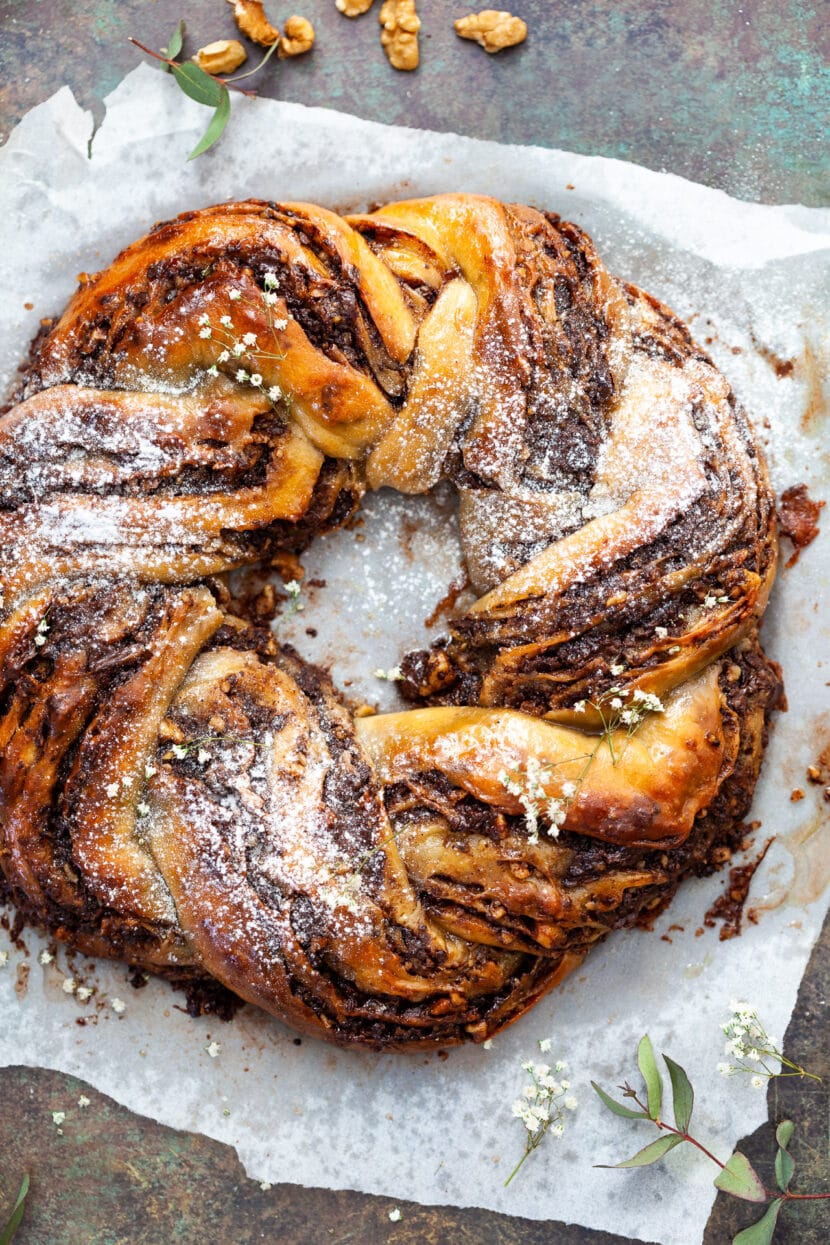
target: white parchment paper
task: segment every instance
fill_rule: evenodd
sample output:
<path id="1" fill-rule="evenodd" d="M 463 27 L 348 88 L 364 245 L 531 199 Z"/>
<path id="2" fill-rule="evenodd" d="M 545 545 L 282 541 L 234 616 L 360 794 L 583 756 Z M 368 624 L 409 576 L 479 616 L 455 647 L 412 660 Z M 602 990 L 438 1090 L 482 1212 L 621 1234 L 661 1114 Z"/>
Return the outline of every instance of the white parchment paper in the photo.
<path id="1" fill-rule="evenodd" d="M 714 930 L 696 937 L 705 911 L 724 886 L 724 876 L 687 883 L 654 932 L 616 934 L 559 990 L 487 1049 L 457 1049 L 448 1058 L 340 1052 L 294 1035 L 248 1006 L 231 1025 L 184 1016 L 168 986 L 152 981 L 138 993 L 126 983 L 124 966 L 36 958 L 45 943 L 30 933 L 28 961 L 14 947 L 0 975 L 0 1062 L 45 1066 L 76 1074 L 136 1111 L 234 1145 L 251 1177 L 365 1191 L 577 1223 L 667 1245 L 698 1243 L 714 1196 L 711 1166 L 696 1153 L 674 1152 L 668 1160 L 683 1180 L 657 1167 L 634 1173 L 595 1170 L 591 1164 L 624 1158 L 651 1136 L 603 1112 L 587 1085 L 591 1076 L 610 1087 L 633 1071 L 635 1043 L 644 1031 L 688 1068 L 697 1092 L 697 1130 L 722 1157 L 766 1116 L 765 1095 L 714 1072 L 723 1044 L 718 1025 L 734 996 L 755 1002 L 772 1035 L 782 1036 L 826 906 L 827 853 L 820 790 L 805 783 L 805 768 L 830 738 L 830 636 L 827 603 L 830 544 L 826 531 L 778 581 L 763 633 L 768 649 L 784 666 L 790 710 L 778 719 L 754 807 L 763 836 L 778 836 L 750 892 L 760 919 L 738 939 L 720 943 Z M 826 283 L 830 214 L 798 207 L 768 207 L 736 202 L 720 192 L 621 162 L 374 125 L 342 114 L 284 103 L 235 100 L 232 123 L 217 150 L 189 165 L 184 161 L 207 119 L 164 75 L 141 67 L 108 98 L 106 118 L 87 155 L 92 122 L 65 87 L 24 119 L 0 154 L 0 229 L 4 238 L 0 303 L 0 381 L 6 386 L 41 318 L 62 308 L 80 271 L 99 268 L 158 218 L 228 198 L 308 199 L 341 208 L 446 189 L 484 192 L 557 210 L 587 228 L 611 269 L 656 293 L 690 321 L 748 406 L 766 443 L 777 490 L 805 480 L 817 497 L 830 495 L 822 374 L 827 374 Z M 460 569 L 454 524 L 444 501 L 402 499 L 386 493 L 368 499 L 361 531 L 324 537 L 304 559 L 308 574 L 327 581 L 281 631 L 311 657 L 333 661 L 335 677 L 352 691 L 389 708 L 395 691 L 371 676 L 429 637 L 423 622 Z M 502 1183 L 524 1148 L 523 1127 L 509 1111 L 526 1078 L 519 1068 L 543 1036 L 553 1038 L 552 1058 L 568 1059 L 580 1105 L 561 1141 L 549 1137 L 507 1190 Z M 96 991 L 86 1003 L 61 988 L 72 974 Z M 789 375 L 778 378 L 775 359 L 795 361 Z M 67 1101 L 65 1132 L 78 1110 Z M 116 996 L 127 1004 L 120 1016 L 110 1006 Z"/>

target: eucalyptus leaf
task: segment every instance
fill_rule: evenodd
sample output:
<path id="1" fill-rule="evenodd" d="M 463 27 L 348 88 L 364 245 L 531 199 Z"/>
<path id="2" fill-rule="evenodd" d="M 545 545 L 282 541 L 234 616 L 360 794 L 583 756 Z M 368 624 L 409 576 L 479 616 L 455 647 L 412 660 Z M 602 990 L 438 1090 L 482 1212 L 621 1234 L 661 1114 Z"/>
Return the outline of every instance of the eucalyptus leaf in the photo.
<path id="1" fill-rule="evenodd" d="M 613 1165 L 595 1165 L 599 1167 L 618 1168 L 634 1168 L 648 1165 L 658 1161 L 667 1153 L 678 1145 L 683 1143 L 685 1139 L 675 1134 L 667 1134 L 661 1136 L 635 1154 L 632 1158 Z"/>
<path id="2" fill-rule="evenodd" d="M 201 104 L 215 108 L 219 108 L 221 101 L 221 93 L 223 89 L 222 85 L 192 62 L 172 66 L 172 71 L 176 81 L 183 93 Z"/>
<path id="3" fill-rule="evenodd" d="M 654 1120 L 659 1120 L 662 1103 L 662 1080 L 650 1038 L 646 1034 L 639 1042 L 637 1055 L 639 1068 L 646 1085 L 649 1116 Z"/>
<path id="4" fill-rule="evenodd" d="M 787 1150 L 779 1148 L 776 1155 L 775 1162 L 775 1172 L 776 1180 L 780 1189 L 786 1193 L 795 1171 L 795 1162 L 789 1154 Z"/>
<path id="5" fill-rule="evenodd" d="M 784 1120 L 779 1123 L 776 1129 L 776 1141 L 781 1148 L 786 1150 L 791 1139 L 794 1133 L 795 1126 L 792 1120 Z"/>
<path id="6" fill-rule="evenodd" d="M 748 1159 L 740 1151 L 735 1151 L 725 1166 L 714 1180 L 715 1186 L 725 1192 L 740 1199 L 758 1203 L 766 1201 L 767 1195 L 763 1185 Z"/>
<path id="7" fill-rule="evenodd" d="M 732 1245 L 768 1245 L 772 1242 L 777 1221 L 783 1199 L 776 1199 L 771 1203 L 763 1217 L 754 1224 L 738 1233 L 733 1239 Z"/>
<path id="8" fill-rule="evenodd" d="M 664 1054 L 663 1058 L 668 1070 L 672 1087 L 674 1116 L 676 1125 L 682 1132 L 688 1132 L 689 1125 L 692 1116 L 694 1101 L 694 1091 L 685 1070 L 668 1056 Z"/>
<path id="9" fill-rule="evenodd" d="M 25 1210 L 25 1203 L 29 1188 L 29 1177 L 27 1173 L 23 1178 L 11 1215 L 0 1233 L 0 1245 L 10 1245 L 22 1221 Z"/>
<path id="10" fill-rule="evenodd" d="M 171 38 L 167 48 L 162 49 L 163 54 L 171 60 L 176 58 L 182 50 L 184 34 L 186 29 L 184 21 L 180 21 Z M 164 68 L 169 71 L 169 65 Z"/>
<path id="11" fill-rule="evenodd" d="M 617 1115 L 625 1118 L 638 1119 L 649 1119 L 648 1112 L 633 1110 L 615 1101 L 595 1082 L 591 1081 L 592 1087 L 606 1107 Z"/>
<path id="12" fill-rule="evenodd" d="M 231 108 L 229 90 L 222 85 L 220 102 L 216 109 L 205 133 L 197 145 L 189 155 L 188 160 L 194 159 L 209 149 L 222 135 L 230 117 Z"/>

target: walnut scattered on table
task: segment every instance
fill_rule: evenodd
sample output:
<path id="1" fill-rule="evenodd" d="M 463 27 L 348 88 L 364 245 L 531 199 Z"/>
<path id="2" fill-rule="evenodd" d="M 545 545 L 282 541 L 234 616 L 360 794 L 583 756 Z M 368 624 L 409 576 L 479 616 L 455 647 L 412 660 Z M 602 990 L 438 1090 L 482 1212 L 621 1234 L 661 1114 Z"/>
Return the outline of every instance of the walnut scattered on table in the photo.
<path id="1" fill-rule="evenodd" d="M 202 47 L 192 59 L 198 67 L 208 73 L 215 75 L 222 75 L 234 72 L 247 58 L 247 53 L 241 43 L 237 40 L 219 40 Z"/>
<path id="2" fill-rule="evenodd" d="M 421 24 L 415 8 L 415 0 L 384 0 L 379 16 L 381 27 L 381 42 L 391 65 L 398 70 L 409 71 L 416 69 L 419 63 L 418 34 Z"/>
<path id="3" fill-rule="evenodd" d="M 235 21 L 242 34 L 261 46 L 270 48 L 279 38 L 279 30 L 270 23 L 265 14 L 262 0 L 226 0 L 233 6 Z"/>
<path id="4" fill-rule="evenodd" d="M 278 51 L 278 57 L 282 59 L 294 57 L 304 54 L 312 49 L 315 38 L 315 33 L 312 23 L 304 17 L 293 15 L 287 19 L 280 40 Z"/>
<path id="5" fill-rule="evenodd" d="M 476 41 L 487 52 L 491 54 L 523 42 L 527 35 L 527 25 L 522 19 L 511 14 L 507 11 L 486 9 L 456 20 L 453 27 L 460 37 Z"/>
<path id="6" fill-rule="evenodd" d="M 365 14 L 372 6 L 374 0 L 335 0 L 336 7 L 340 13 L 347 17 L 352 18 Z"/>

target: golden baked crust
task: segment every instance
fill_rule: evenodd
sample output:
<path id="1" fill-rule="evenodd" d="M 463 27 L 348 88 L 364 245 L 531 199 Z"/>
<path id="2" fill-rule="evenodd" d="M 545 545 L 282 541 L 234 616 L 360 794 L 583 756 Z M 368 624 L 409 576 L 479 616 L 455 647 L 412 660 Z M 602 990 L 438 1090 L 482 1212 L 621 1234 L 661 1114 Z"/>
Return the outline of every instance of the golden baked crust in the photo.
<path id="1" fill-rule="evenodd" d="M 195 987 L 214 980 L 299 1028 L 337 1041 L 399 1046 L 487 1038 L 557 983 L 609 929 L 645 920 L 666 903 L 683 875 L 717 867 L 740 838 L 779 684 L 756 639 L 777 560 L 773 504 L 759 447 L 727 383 L 668 308 L 608 274 L 585 233 L 558 217 L 480 197 L 448 194 L 346 218 L 310 204 L 221 204 L 158 226 L 81 286 L 64 313 L 36 345 L 16 403 L 0 419 L 0 820 L 0 861 L 10 895 L 25 913 L 83 952 L 121 958 Z M 456 486 L 467 571 L 480 599 L 451 622 L 448 640 L 404 659 L 402 689 L 418 709 L 354 719 L 324 675 L 275 642 L 229 595 L 226 573 L 302 549 L 317 532 L 345 520 L 367 487 L 425 492 L 445 478 Z"/>

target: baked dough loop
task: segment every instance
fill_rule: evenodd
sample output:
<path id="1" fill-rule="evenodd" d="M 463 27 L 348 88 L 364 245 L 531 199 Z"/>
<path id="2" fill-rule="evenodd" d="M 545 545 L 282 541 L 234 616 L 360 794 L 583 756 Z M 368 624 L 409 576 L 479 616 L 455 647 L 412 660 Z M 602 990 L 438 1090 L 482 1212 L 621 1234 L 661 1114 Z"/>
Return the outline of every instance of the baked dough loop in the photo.
<path id="1" fill-rule="evenodd" d="M 776 562 L 774 509 L 761 452 L 728 384 L 666 306 L 608 273 L 583 231 L 553 215 L 480 197 L 447 194 L 345 218 L 316 206 L 253 201 L 220 205 L 157 226 L 98 275 L 85 276 L 65 312 L 36 342 L 15 402 L 0 419 L 0 800 L 3 870 L 9 895 L 26 915 L 75 948 L 160 973 L 189 989 L 195 1005 L 220 1007 L 224 987 L 297 1028 L 339 1042 L 398 1047 L 486 1039 L 559 982 L 610 929 L 650 921 L 685 876 L 717 868 L 740 839 L 780 681 L 756 639 Z M 324 674 L 275 641 L 229 591 L 228 574 L 301 551 L 317 532 L 344 523 L 368 487 L 423 493 L 445 479 L 457 489 L 464 556 L 478 601 L 452 618 L 447 640 L 403 659 L 402 691 L 416 709 L 355 719 Z"/>

